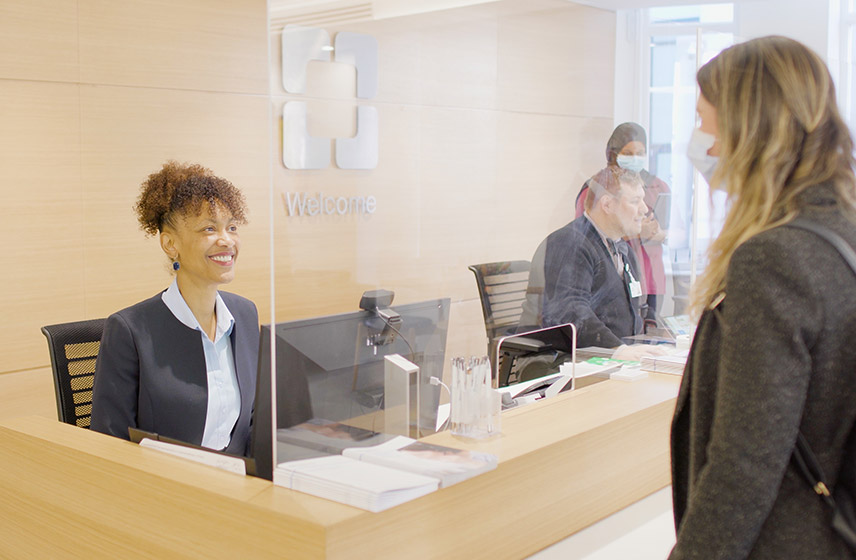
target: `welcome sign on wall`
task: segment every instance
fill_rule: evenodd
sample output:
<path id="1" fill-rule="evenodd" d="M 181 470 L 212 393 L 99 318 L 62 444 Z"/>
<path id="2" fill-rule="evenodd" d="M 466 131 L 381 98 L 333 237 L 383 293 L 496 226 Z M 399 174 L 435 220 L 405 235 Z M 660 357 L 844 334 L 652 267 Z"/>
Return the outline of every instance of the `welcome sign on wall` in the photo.
<path id="1" fill-rule="evenodd" d="M 290 170 L 318 170 L 330 167 L 333 152 L 331 145 L 335 146 L 335 165 L 341 169 L 365 170 L 376 168 L 378 161 L 378 113 L 376 107 L 365 105 L 356 105 L 356 133 L 353 137 L 333 138 L 310 136 L 307 125 L 308 113 L 306 101 L 288 101 L 283 105 L 282 162 Z M 371 99 L 378 93 L 378 44 L 373 36 L 350 32 L 338 32 L 332 45 L 329 33 L 322 29 L 289 24 L 282 31 L 282 76 L 284 89 L 289 93 L 302 94 L 306 92 L 307 68 L 310 61 L 334 62 L 352 65 L 356 71 L 356 98 Z M 332 196 L 321 193 L 289 193 L 283 193 L 283 201 L 289 216 L 372 214 L 376 210 L 377 202 L 374 196 Z"/>

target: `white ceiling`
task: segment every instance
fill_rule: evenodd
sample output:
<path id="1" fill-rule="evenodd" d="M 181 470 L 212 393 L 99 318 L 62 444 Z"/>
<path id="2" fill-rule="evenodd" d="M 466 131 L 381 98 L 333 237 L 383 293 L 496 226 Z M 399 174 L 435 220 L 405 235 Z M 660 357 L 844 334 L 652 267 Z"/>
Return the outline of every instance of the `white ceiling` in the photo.
<path id="1" fill-rule="evenodd" d="M 491 3 L 498 0 L 268 0 L 272 28 L 276 28 L 285 23 L 295 23 L 307 25 L 323 25 L 327 24 L 370 20 L 447 10 L 470 5 Z M 750 2 L 754 0 L 566 0 L 570 2 L 611 11 L 652 7 L 720 3 L 728 3 Z"/>
<path id="2" fill-rule="evenodd" d="M 575 3 L 613 11 L 621 9 L 633 9 L 654 7 L 703 4 L 732 3 L 746 2 L 752 0 L 568 0 Z"/>

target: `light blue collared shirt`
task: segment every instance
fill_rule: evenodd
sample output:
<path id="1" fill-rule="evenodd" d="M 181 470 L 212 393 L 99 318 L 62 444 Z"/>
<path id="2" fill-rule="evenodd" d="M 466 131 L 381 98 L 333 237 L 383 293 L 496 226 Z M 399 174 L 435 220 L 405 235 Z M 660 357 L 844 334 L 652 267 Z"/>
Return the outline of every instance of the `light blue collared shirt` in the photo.
<path id="1" fill-rule="evenodd" d="M 216 327 L 215 338 L 213 343 L 204 331 L 182 296 L 175 279 L 162 296 L 162 300 L 177 319 L 186 326 L 200 332 L 206 364 L 208 388 L 208 401 L 205 425 L 201 445 L 208 448 L 220 450 L 228 446 L 231 439 L 231 433 L 240 413 L 241 401 L 231 344 L 230 335 L 234 326 L 234 319 L 220 295 L 216 296 L 215 310 L 216 314 Z"/>

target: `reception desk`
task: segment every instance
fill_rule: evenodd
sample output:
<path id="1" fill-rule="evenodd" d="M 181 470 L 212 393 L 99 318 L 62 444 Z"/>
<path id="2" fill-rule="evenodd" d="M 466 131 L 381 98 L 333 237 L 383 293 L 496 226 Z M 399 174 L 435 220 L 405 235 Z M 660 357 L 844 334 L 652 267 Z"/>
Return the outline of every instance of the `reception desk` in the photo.
<path id="1" fill-rule="evenodd" d="M 97 433 L 37 417 L 16 418 L 0 424 L 0 558 L 76 557 L 89 558 L 286 558 L 290 559 L 401 558 L 525 558 L 669 484 L 668 430 L 680 379 L 674 376 L 654 375 L 637 382 L 606 381 L 502 414 L 502 436 L 472 443 L 441 432 L 425 439 L 430 442 L 493 453 L 500 458 L 498 469 L 378 514 L 368 512 L 177 458 Z"/>

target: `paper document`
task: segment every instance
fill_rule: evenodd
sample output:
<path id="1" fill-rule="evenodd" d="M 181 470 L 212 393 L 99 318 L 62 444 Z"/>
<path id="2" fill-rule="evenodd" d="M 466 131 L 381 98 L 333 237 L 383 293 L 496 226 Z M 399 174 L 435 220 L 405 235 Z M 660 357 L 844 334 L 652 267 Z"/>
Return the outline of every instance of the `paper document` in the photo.
<path id="1" fill-rule="evenodd" d="M 300 446 L 330 454 L 341 454 L 342 450 L 349 447 L 375 445 L 389 439 L 390 436 L 377 432 L 319 418 L 313 418 L 306 422 L 287 428 L 277 429 L 277 441 Z"/>
<path id="2" fill-rule="evenodd" d="M 657 373 L 663 373 L 677 375 L 682 375 L 685 367 L 688 354 L 686 350 L 667 355 L 659 356 L 643 357 L 641 361 L 641 370 Z"/>
<path id="3" fill-rule="evenodd" d="M 449 486 L 496 468 L 498 461 L 496 455 L 425 443 L 403 436 L 399 436 L 382 444 L 369 447 L 351 447 L 337 455 L 280 463 L 275 469 L 273 479 L 275 484 L 367 510 L 377 512 L 422 496 L 439 488 Z"/>
<path id="4" fill-rule="evenodd" d="M 352 448 L 344 450 L 343 455 L 350 458 L 436 478 L 440 480 L 440 487 L 447 487 L 496 468 L 498 460 L 495 455 L 420 442 L 406 437 L 401 436 L 378 446 Z"/>
<path id="5" fill-rule="evenodd" d="M 212 466 L 238 474 L 242 475 L 246 475 L 246 465 L 244 461 L 238 458 L 224 455 L 220 453 L 187 447 L 180 445 L 154 440 L 147 438 L 142 438 L 139 443 L 140 446 L 152 449 L 156 449 L 169 454 Z"/>
<path id="6" fill-rule="evenodd" d="M 440 486 L 438 479 L 352 459 L 341 455 L 330 456 L 282 463 L 277 466 L 273 475 L 273 482 L 278 485 L 375 512 L 381 511 L 435 491 Z"/>

